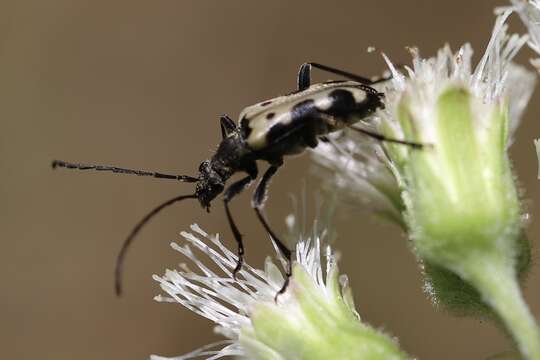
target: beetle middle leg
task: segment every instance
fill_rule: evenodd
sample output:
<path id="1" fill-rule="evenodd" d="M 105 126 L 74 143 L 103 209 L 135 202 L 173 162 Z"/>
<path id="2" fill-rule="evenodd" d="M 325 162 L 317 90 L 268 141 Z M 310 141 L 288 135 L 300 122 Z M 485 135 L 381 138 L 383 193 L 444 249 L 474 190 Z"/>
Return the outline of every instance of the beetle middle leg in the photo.
<path id="1" fill-rule="evenodd" d="M 236 278 L 237 273 L 239 272 L 242 267 L 244 259 L 244 248 L 241 234 L 238 229 L 233 219 L 229 208 L 229 204 L 230 200 L 247 188 L 253 181 L 258 176 L 256 171 L 245 177 L 230 185 L 225 192 L 223 197 L 225 210 L 228 221 L 238 247 L 238 257 L 237 264 L 233 272 L 233 278 L 237 279 Z"/>
<path id="2" fill-rule="evenodd" d="M 288 248 L 275 234 L 270 227 L 266 219 L 262 213 L 262 210 L 267 197 L 269 183 L 272 177 L 273 177 L 281 165 L 281 161 L 279 164 L 271 165 L 264 174 L 257 186 L 252 199 L 252 206 L 256 212 L 257 216 L 267 232 L 269 233 L 281 254 L 287 261 L 287 265 L 285 272 L 286 279 L 282 287 L 275 296 L 275 301 L 279 295 L 285 292 L 289 283 L 289 280 L 292 274 L 292 253 Z"/>

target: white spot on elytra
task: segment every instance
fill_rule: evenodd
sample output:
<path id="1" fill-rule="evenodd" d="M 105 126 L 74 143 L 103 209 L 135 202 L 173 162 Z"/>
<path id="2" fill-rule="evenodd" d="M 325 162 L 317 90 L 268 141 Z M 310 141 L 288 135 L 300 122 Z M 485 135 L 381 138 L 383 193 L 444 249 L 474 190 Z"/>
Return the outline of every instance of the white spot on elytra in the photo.
<path id="1" fill-rule="evenodd" d="M 356 103 L 360 103 L 364 101 L 366 98 L 366 93 L 364 90 L 358 89 L 351 89 L 351 91 Z"/>
<path id="2" fill-rule="evenodd" d="M 328 96 L 324 96 L 317 99 L 316 98 L 315 104 L 316 108 L 323 111 L 330 109 L 333 103 L 333 99 Z"/>

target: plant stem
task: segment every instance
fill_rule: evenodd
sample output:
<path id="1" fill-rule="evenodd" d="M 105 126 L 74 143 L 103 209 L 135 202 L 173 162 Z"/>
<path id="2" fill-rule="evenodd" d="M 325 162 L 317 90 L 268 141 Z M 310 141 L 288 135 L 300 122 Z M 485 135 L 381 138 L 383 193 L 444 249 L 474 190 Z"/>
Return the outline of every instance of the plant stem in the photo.
<path id="1" fill-rule="evenodd" d="M 523 298 L 516 275 L 511 266 L 487 260 L 483 261 L 477 257 L 473 265 L 469 267 L 470 280 L 476 288 L 481 294 L 484 300 L 493 310 L 502 322 L 513 339 L 524 359 L 533 360 L 540 360 L 540 331 L 528 307 Z"/>

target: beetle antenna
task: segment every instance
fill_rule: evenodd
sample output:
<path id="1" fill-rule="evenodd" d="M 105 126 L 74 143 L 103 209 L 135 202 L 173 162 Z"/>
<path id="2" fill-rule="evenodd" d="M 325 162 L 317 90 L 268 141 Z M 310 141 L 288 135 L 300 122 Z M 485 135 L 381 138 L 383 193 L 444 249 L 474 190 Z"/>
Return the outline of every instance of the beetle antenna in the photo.
<path id="1" fill-rule="evenodd" d="M 71 163 L 59 160 L 53 160 L 51 164 L 52 168 L 55 169 L 60 167 L 69 169 L 84 170 L 109 171 L 115 173 L 128 174 L 140 176 L 150 176 L 156 178 L 177 180 L 183 182 L 188 182 L 190 183 L 197 182 L 199 179 L 195 177 L 184 175 L 173 175 L 165 174 L 157 172 L 152 172 L 141 170 L 136 170 L 117 167 L 112 166 L 96 165 L 89 164 Z"/>
<path id="2" fill-rule="evenodd" d="M 165 208 L 177 202 L 184 200 L 184 199 L 197 198 L 197 194 L 192 194 L 190 195 L 184 195 L 175 197 L 161 204 L 152 210 L 139 221 L 132 230 L 122 245 L 122 246 L 118 255 L 115 268 L 115 290 L 117 296 L 121 296 L 122 292 L 122 279 L 123 265 L 126 253 L 133 241 L 136 236 L 142 228 L 152 218 L 158 213 Z"/>

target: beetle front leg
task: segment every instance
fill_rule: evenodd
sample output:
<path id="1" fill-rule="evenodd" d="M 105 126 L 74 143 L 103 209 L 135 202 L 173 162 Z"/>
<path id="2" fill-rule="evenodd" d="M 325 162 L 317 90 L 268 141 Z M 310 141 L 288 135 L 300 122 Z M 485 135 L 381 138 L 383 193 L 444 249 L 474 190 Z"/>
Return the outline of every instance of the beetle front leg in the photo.
<path id="1" fill-rule="evenodd" d="M 289 280 L 292 274 L 292 253 L 287 247 L 275 234 L 271 229 L 267 221 L 262 213 L 262 210 L 267 197 L 269 182 L 281 165 L 281 163 L 275 165 L 271 165 L 264 174 L 257 186 L 252 199 L 252 205 L 259 219 L 267 232 L 269 233 L 281 254 L 287 261 L 287 266 L 285 272 L 286 279 L 282 287 L 275 296 L 275 301 L 279 295 L 285 292 L 289 283 Z"/>
<path id="2" fill-rule="evenodd" d="M 233 278 L 236 279 L 236 275 L 241 269 L 243 264 L 244 256 L 244 247 L 241 234 L 236 225 L 232 217 L 229 207 L 229 202 L 237 195 L 250 186 L 253 181 L 257 176 L 257 172 L 256 172 L 230 185 L 225 192 L 223 197 L 225 210 L 228 221 L 232 232 L 238 247 L 238 257 L 237 264 L 233 272 Z"/>

